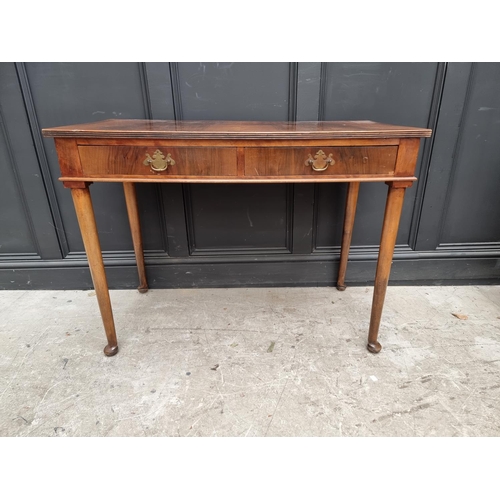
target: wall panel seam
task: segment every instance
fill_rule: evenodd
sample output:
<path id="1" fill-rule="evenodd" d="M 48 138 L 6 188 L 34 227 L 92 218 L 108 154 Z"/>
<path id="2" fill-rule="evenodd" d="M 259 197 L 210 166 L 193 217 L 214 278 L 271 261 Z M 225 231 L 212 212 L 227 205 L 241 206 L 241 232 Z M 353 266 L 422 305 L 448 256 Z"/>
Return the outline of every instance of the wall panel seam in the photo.
<path id="1" fill-rule="evenodd" d="M 298 62 L 289 62 L 289 79 L 288 102 L 288 121 L 297 121 L 297 109 L 298 87 Z"/>
<path id="2" fill-rule="evenodd" d="M 174 116 L 174 120 L 183 120 L 183 113 L 181 93 L 180 85 L 179 68 L 177 62 L 170 62 L 169 66 L 171 85 L 172 97 Z"/>
<path id="3" fill-rule="evenodd" d="M 20 195 L 23 210 L 28 226 L 31 238 L 35 248 L 37 255 L 41 256 L 40 246 L 31 215 L 23 186 L 21 181 L 17 164 L 8 132 L 5 126 L 5 122 L 2 113 L 2 109 L 0 106 L 0 132 L 4 136 L 7 152 L 18 191 Z"/>
<path id="4" fill-rule="evenodd" d="M 439 120 L 448 67 L 448 63 L 438 63 L 429 113 L 427 124 L 427 128 L 434 130 L 432 135 L 429 139 L 424 139 L 419 180 L 417 184 L 417 194 L 414 201 L 412 215 L 410 223 L 409 240 L 408 244 L 412 249 L 416 249 L 419 233 L 421 219 L 424 206 L 424 202 L 425 196 L 432 158 L 433 151 L 437 133 L 437 127 Z"/>
<path id="5" fill-rule="evenodd" d="M 41 133 L 41 129 L 38 120 L 26 68 L 24 63 L 20 62 L 15 64 L 22 96 L 35 149 L 39 164 L 42 179 L 53 220 L 57 238 L 62 256 L 69 254 L 69 248 L 54 185 L 52 179 L 47 154 Z"/>

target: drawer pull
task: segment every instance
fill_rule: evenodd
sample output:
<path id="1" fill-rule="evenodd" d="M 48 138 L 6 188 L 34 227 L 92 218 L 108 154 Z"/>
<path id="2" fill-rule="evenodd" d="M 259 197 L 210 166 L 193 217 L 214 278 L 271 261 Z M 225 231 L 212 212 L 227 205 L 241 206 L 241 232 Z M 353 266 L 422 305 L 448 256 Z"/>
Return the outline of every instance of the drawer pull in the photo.
<path id="1" fill-rule="evenodd" d="M 175 165 L 175 161 L 174 161 L 171 156 L 169 152 L 166 157 L 158 148 L 154 153 L 152 157 L 146 152 L 146 160 L 142 163 L 145 165 L 149 165 L 153 171 L 159 172 L 167 169 L 169 165 L 171 166 Z"/>
<path id="2" fill-rule="evenodd" d="M 327 157 L 325 153 L 321 149 L 314 155 L 314 159 L 310 153 L 305 163 L 306 165 L 311 166 L 313 170 L 318 171 L 323 171 L 327 169 L 329 165 L 334 165 L 335 161 L 331 154 Z"/>

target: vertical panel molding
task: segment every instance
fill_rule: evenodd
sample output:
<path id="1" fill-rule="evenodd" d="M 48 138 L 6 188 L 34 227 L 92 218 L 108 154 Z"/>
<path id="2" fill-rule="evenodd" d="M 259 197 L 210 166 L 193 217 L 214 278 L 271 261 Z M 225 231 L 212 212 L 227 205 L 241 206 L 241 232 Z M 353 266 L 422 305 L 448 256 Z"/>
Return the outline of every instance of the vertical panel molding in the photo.
<path id="1" fill-rule="evenodd" d="M 45 147 L 41 133 L 41 129 L 38 120 L 29 83 L 28 77 L 24 63 L 16 63 L 16 68 L 23 98 L 37 157 L 39 162 L 42 177 L 49 202 L 50 208 L 54 222 L 61 251 L 64 256 L 68 255 L 69 251 L 65 230 L 59 208 L 51 175 Z"/>
<path id="2" fill-rule="evenodd" d="M 142 94 L 144 105 L 144 114 L 147 119 L 153 119 L 153 114 L 149 87 L 148 78 L 147 74 L 146 63 L 139 63 L 139 70 L 141 85 Z"/>
<path id="3" fill-rule="evenodd" d="M 13 172 L 16 187 L 20 196 L 24 214 L 26 219 L 30 235 L 34 246 L 36 250 L 36 254 L 23 254 L 23 258 L 29 260 L 34 258 L 39 259 L 41 254 L 40 244 L 38 240 L 33 221 L 28 206 L 26 196 L 19 174 L 17 163 L 14 156 L 9 136 L 4 124 L 4 118 L 2 114 L 2 109 L 0 106 L 0 133 L 4 138 L 7 151 L 7 155 Z M 15 256 L 10 255 L 2 257 L 0 254 L 0 259 L 5 258 L 10 259 Z"/>
<path id="4" fill-rule="evenodd" d="M 439 115 L 434 126 L 432 148 L 430 155 L 425 188 L 423 195 L 420 217 L 416 234 L 417 238 L 415 247 L 417 251 L 436 250 L 440 242 L 447 205 L 449 199 L 453 176 L 458 157 L 463 134 L 463 130 L 461 126 L 466 118 L 468 104 L 470 99 L 474 77 L 474 65 L 469 63 L 449 63 L 446 70 L 443 94 L 441 98 Z"/>
<path id="5" fill-rule="evenodd" d="M 8 221 L 0 267 L 0 289 L 79 289 L 92 287 L 86 254 L 77 242 L 72 210 L 58 184 L 53 145 L 41 136 L 40 127 L 117 117 L 175 120 L 189 119 L 280 120 L 373 120 L 432 128 L 433 136 L 421 142 L 416 184 L 406 195 L 404 219 L 394 258 L 391 284 L 424 284 L 443 285 L 500 283 L 500 245 L 495 217 L 500 211 L 495 189 L 500 158 L 497 146 L 499 63 L 331 63 L 327 62 L 235 63 L 194 63 L 172 62 L 151 63 L 60 64 L 55 63 L 0 63 L 0 141 L 8 179 L 7 196 L 2 206 Z M 145 258 L 152 287 L 289 286 L 331 286 L 338 266 L 345 185 L 291 183 L 256 198 L 244 191 L 197 190 L 196 184 L 168 184 L 136 185 L 147 247 Z M 136 266 L 133 252 L 128 247 L 129 231 L 123 219 L 109 220 L 110 209 L 121 204 L 122 188 L 93 185 L 103 237 L 112 249 L 103 252 L 112 288 L 136 288 Z M 382 206 L 375 203 L 378 186 L 362 184 L 347 277 L 352 285 L 372 284 L 378 254 L 377 231 Z M 8 242 L 10 231 L 17 239 Z M 229 229 L 230 238 L 220 237 Z"/>
<path id="6" fill-rule="evenodd" d="M 327 63 L 323 62 L 322 61 L 320 69 L 320 82 L 319 93 L 318 116 L 318 121 L 324 121 L 325 117 L 326 96 L 327 88 Z"/>
<path id="7" fill-rule="evenodd" d="M 298 72 L 298 63 L 292 61 L 289 65 L 289 80 L 288 103 L 288 121 L 297 121 L 297 104 Z"/>
<path id="8" fill-rule="evenodd" d="M 169 65 L 171 83 L 172 93 L 172 97 L 174 113 L 174 120 L 182 120 L 183 118 L 182 104 L 180 84 L 178 64 L 177 62 L 170 62 Z"/>
<path id="9" fill-rule="evenodd" d="M 433 129 L 433 135 L 429 138 L 424 139 L 421 146 L 421 151 L 422 159 L 420 162 L 420 171 L 416 173 L 419 179 L 416 185 L 417 193 L 415 197 L 409 235 L 409 239 L 408 244 L 412 249 L 416 249 L 419 228 L 423 207 L 423 201 L 425 194 L 435 139 L 437 126 L 442 102 L 448 63 L 438 63 L 435 81 L 427 125 L 427 128 Z"/>
<path id="10" fill-rule="evenodd" d="M 438 236 L 438 241 L 441 242 L 442 235 L 444 227 L 444 223 L 449 209 L 450 198 L 455 179 L 456 167 L 462 151 L 462 142 L 464 134 L 464 129 L 463 125 L 467 118 L 469 110 L 469 106 L 475 80 L 476 71 L 476 63 L 472 63 L 469 76 L 466 93 L 462 114 L 460 121 L 461 126 L 459 130 L 456 145 L 452 157 L 453 158 L 451 171 L 444 197 L 444 208 L 440 215 L 440 220 Z"/>

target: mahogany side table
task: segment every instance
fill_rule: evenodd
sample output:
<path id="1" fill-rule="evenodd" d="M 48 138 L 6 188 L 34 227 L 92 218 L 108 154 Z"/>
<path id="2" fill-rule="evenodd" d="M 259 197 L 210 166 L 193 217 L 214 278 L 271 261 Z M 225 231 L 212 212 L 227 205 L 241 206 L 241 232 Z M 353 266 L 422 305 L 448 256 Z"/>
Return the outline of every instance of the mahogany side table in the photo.
<path id="1" fill-rule="evenodd" d="M 367 348 L 370 352 L 377 353 L 381 350 L 378 335 L 405 191 L 417 179 L 414 175 L 421 138 L 432 136 L 429 129 L 382 124 L 369 121 L 329 122 L 163 121 L 157 120 L 107 120 L 99 122 L 44 129 L 42 135 L 54 138 L 62 175 L 60 179 L 71 191 L 108 343 L 103 351 L 109 357 L 119 352 L 110 298 L 89 187 L 93 182 L 118 182 L 123 183 L 140 283 L 139 292 L 148 291 L 135 187 L 136 182 L 259 183 L 348 182 L 348 187 L 337 289 L 345 291 L 345 278 L 360 182 L 386 182 L 388 189 L 375 281 Z"/>

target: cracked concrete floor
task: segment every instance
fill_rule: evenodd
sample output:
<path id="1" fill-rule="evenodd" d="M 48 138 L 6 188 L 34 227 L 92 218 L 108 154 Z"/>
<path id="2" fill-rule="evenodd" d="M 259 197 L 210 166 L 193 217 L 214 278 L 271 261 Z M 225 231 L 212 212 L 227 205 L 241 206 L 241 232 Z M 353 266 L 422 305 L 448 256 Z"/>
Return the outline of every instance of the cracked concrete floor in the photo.
<path id="1" fill-rule="evenodd" d="M 143 295 L 133 291 L 111 291 L 120 348 L 118 356 L 108 359 L 101 353 L 106 341 L 93 291 L 0 291 L 0 436 L 500 436 L 500 286 L 470 286 L 466 287 L 389 287 L 379 337 L 384 349 L 377 356 L 367 352 L 365 346 L 373 288 L 349 288 L 342 293 L 333 288 L 284 288 L 155 290 Z M 452 313 L 467 316 L 461 320 Z"/>

